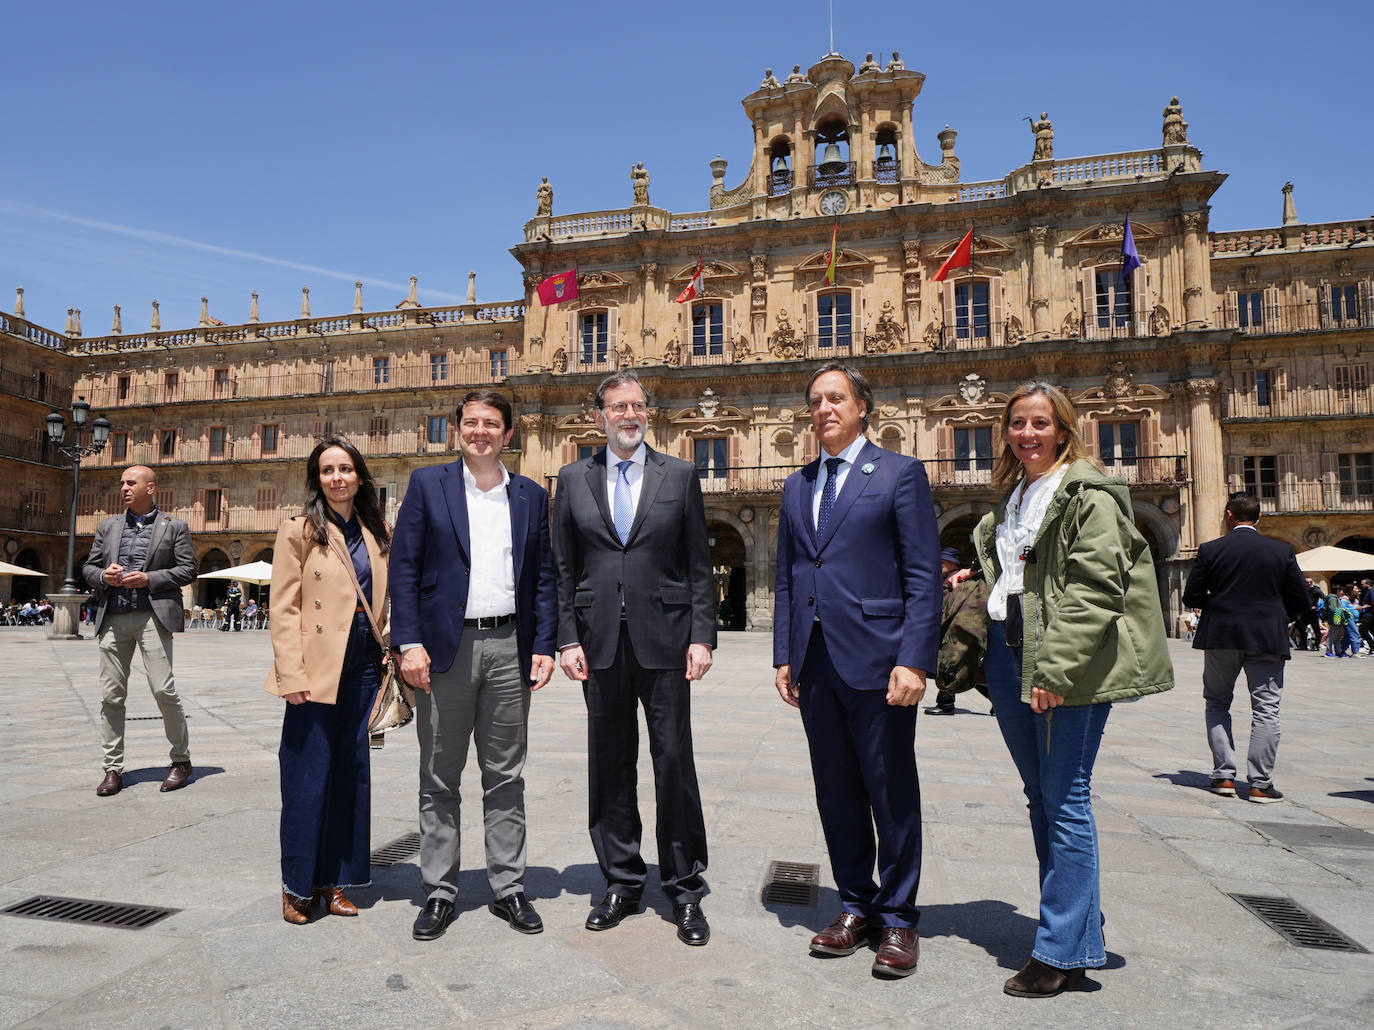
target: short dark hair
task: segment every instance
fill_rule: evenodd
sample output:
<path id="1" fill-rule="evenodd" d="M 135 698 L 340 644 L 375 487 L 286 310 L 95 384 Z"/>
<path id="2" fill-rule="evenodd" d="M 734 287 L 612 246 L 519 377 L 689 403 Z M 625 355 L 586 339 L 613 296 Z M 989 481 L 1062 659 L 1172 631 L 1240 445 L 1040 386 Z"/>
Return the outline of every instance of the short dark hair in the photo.
<path id="1" fill-rule="evenodd" d="M 1260 516 L 1260 504 L 1254 493 L 1246 491 L 1239 491 L 1231 494 L 1228 499 L 1225 510 L 1230 513 L 1234 521 L 1242 523 L 1256 523 Z"/>
<path id="2" fill-rule="evenodd" d="M 598 386 L 595 395 L 595 404 L 598 409 L 605 409 L 605 394 L 611 389 L 633 383 L 641 389 L 646 406 L 652 403 L 649 389 L 645 386 L 634 371 L 630 369 L 622 369 L 605 377 Z"/>
<path id="3" fill-rule="evenodd" d="M 470 391 L 464 396 L 457 409 L 456 414 L 457 421 L 461 422 L 463 411 L 467 404 L 472 403 L 487 405 L 496 409 L 501 413 L 505 429 L 510 430 L 513 425 L 513 411 L 511 401 L 495 390 L 483 388 Z"/>
<path id="4" fill-rule="evenodd" d="M 867 430 L 869 426 L 869 419 L 874 409 L 874 397 L 872 389 L 863 375 L 855 368 L 842 362 L 831 360 L 816 370 L 809 379 L 804 394 L 804 399 L 809 409 L 811 388 L 819 377 L 830 372 L 841 372 L 849 382 L 853 396 L 864 405 L 865 409 L 862 421 L 863 430 Z"/>

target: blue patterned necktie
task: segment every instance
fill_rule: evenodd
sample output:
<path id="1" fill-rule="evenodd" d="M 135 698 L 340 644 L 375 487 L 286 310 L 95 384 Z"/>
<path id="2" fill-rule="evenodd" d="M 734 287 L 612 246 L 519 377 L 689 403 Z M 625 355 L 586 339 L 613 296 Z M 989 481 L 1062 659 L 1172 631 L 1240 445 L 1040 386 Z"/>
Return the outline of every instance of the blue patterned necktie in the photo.
<path id="1" fill-rule="evenodd" d="M 837 491 L 836 487 L 838 472 L 845 459 L 836 457 L 826 459 L 828 474 L 822 493 L 817 520 L 817 537 L 823 537 L 834 507 Z"/>
<path id="2" fill-rule="evenodd" d="M 630 486 L 627 477 L 627 470 L 634 463 L 630 460 L 624 460 L 617 463 L 619 473 L 615 486 L 613 504 L 613 522 L 622 544 L 627 542 L 634 516 L 634 511 Z"/>

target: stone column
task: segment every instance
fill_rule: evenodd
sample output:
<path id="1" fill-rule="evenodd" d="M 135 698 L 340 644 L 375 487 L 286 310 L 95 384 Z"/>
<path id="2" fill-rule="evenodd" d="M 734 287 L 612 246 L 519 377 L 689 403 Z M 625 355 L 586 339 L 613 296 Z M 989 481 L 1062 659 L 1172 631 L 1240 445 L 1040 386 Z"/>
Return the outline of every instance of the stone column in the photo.
<path id="1" fill-rule="evenodd" d="M 903 276 L 903 307 L 905 318 L 905 336 L 907 343 L 921 339 L 921 322 L 922 276 L 920 262 L 920 238 L 902 239 L 904 265 Z"/>
<path id="2" fill-rule="evenodd" d="M 1186 385 L 1189 407 L 1189 431 L 1188 454 L 1192 504 L 1190 515 L 1194 546 L 1214 537 L 1228 494 L 1222 436 L 1218 412 L 1219 380 L 1209 377 L 1188 378 Z"/>
<path id="3" fill-rule="evenodd" d="M 1049 227 L 1045 225 L 1030 226 L 1029 233 L 1032 246 L 1029 292 L 1033 336 L 1038 338 L 1049 334 L 1053 330 L 1050 310 L 1052 291 L 1050 279 L 1048 247 Z"/>
<path id="4" fill-rule="evenodd" d="M 1185 328 L 1200 329 L 1210 321 L 1210 314 L 1207 309 L 1209 269 L 1206 253 L 1207 210 L 1183 212 L 1180 217 L 1183 234 L 1183 271 Z"/>

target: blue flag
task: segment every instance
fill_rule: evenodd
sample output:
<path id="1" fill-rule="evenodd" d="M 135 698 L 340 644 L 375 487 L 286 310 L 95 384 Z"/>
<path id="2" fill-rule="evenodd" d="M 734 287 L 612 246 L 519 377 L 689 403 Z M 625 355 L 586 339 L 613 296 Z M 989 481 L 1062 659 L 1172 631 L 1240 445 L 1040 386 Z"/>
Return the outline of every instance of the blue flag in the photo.
<path id="1" fill-rule="evenodd" d="M 1131 272 L 1142 264 L 1137 251 L 1130 224 L 1129 215 L 1125 220 L 1122 248 L 1121 276 L 1123 283 L 1129 285 Z"/>

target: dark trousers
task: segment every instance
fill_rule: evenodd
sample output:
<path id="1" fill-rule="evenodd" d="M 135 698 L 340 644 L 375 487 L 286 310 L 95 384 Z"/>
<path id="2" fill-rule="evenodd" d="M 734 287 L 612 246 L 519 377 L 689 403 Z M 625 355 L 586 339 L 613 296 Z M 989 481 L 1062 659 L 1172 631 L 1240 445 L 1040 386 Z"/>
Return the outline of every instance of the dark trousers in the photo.
<path id="1" fill-rule="evenodd" d="M 326 887 L 352 887 L 370 884 L 370 775 L 368 717 L 379 685 L 378 666 L 369 660 L 344 668 L 335 705 L 308 702 L 298 705 L 286 704 L 279 755 L 282 803 L 280 830 L 283 888 L 297 897 L 309 898 L 315 889 Z"/>
<path id="2" fill-rule="evenodd" d="M 673 904 L 700 902 L 706 886 L 702 875 L 707 865 L 707 845 L 694 759 L 690 720 L 690 685 L 685 678 L 685 667 L 665 670 L 643 668 L 637 660 L 622 622 L 616 657 L 609 669 L 593 670 L 583 688 L 588 714 L 589 784 L 589 828 L 594 850 L 608 888 L 634 898 L 641 897 L 647 870 L 640 853 L 642 830 L 637 797 L 638 726 L 636 704 L 643 704 L 655 777 L 657 846 L 662 887 Z"/>
<path id="3" fill-rule="evenodd" d="M 820 626 L 814 626 L 799 678 L 800 710 L 809 745 L 818 808 L 843 911 L 892 927 L 916 928 L 919 916 L 916 904 L 922 853 L 919 785 L 914 750 L 917 706 L 888 706 L 885 689 L 854 689 L 845 683 L 833 663 Z M 878 882 L 872 879 L 876 861 Z"/>

